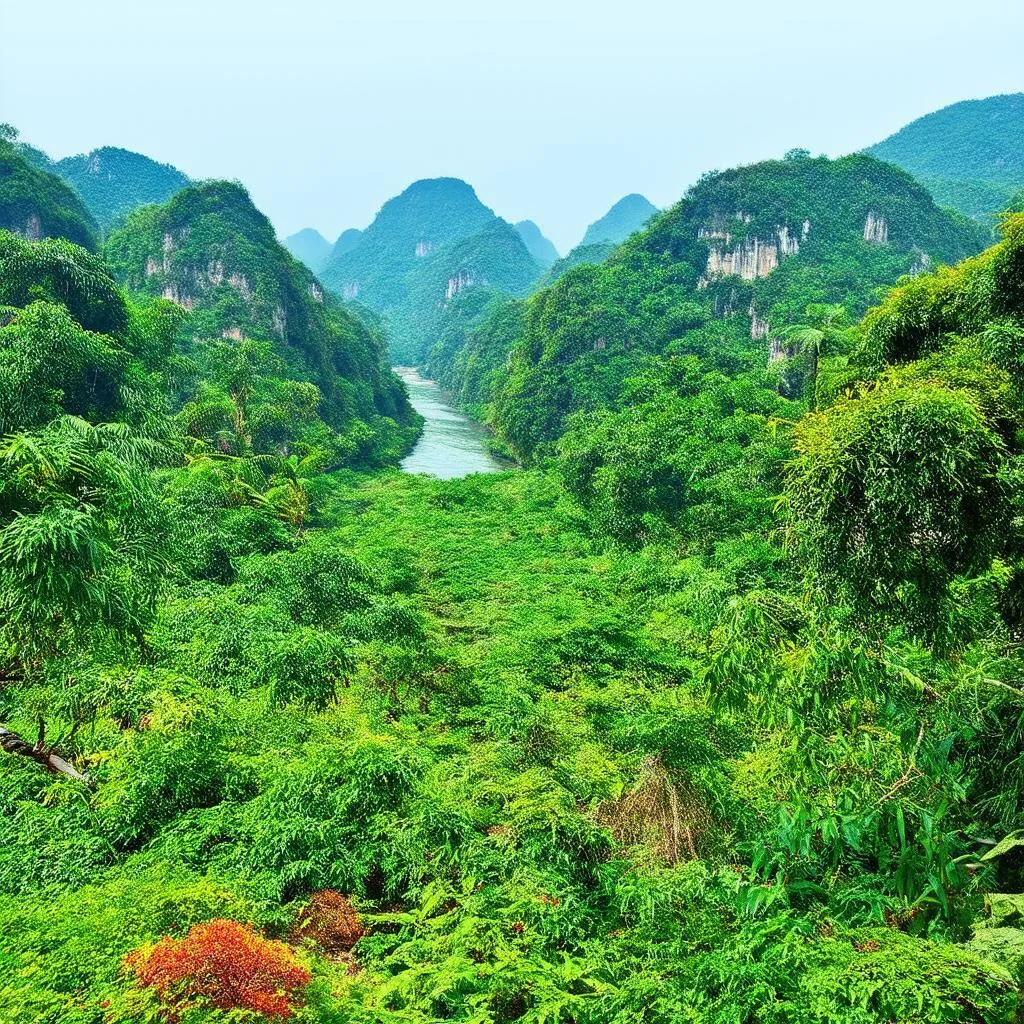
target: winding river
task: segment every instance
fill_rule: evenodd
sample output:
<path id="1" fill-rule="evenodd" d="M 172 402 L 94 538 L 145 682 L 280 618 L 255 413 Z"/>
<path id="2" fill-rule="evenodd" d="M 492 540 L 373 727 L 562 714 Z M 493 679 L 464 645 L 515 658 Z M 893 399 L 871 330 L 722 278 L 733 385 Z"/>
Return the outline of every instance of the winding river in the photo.
<path id="1" fill-rule="evenodd" d="M 424 378 L 413 368 L 395 366 L 395 372 L 405 381 L 412 406 L 425 418 L 424 429 L 414 449 L 400 464 L 406 472 L 427 474 L 440 479 L 452 479 L 480 472 L 498 472 L 508 467 L 490 453 L 485 446 L 486 429 L 454 408 L 448 403 L 442 390 L 435 382 Z"/>

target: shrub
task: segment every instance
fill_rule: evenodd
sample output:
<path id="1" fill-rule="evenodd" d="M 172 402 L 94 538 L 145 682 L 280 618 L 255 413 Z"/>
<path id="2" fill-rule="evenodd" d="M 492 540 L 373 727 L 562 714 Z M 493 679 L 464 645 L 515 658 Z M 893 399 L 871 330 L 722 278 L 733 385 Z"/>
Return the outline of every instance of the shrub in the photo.
<path id="1" fill-rule="evenodd" d="M 309 939 L 329 955 L 334 956 L 349 952 L 365 933 L 358 914 L 348 897 L 330 889 L 324 889 L 313 893 L 305 907 L 301 910 L 289 936 L 294 943 Z"/>
<path id="2" fill-rule="evenodd" d="M 312 980 L 309 971 L 300 963 L 292 949 L 284 943 L 264 938 L 245 925 L 229 920 L 218 919 L 193 926 L 181 940 L 165 937 L 153 946 L 143 948 L 129 955 L 125 960 L 142 987 L 152 988 L 175 1017 L 179 1011 L 208 1003 L 221 1010 L 244 1009 L 283 1019 L 291 1017 L 298 992 Z"/>

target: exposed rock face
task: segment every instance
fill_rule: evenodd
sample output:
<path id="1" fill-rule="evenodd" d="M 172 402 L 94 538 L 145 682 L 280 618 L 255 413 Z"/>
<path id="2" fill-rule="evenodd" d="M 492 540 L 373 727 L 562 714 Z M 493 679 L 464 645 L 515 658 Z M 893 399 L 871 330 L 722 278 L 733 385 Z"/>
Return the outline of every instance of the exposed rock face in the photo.
<path id="1" fill-rule="evenodd" d="M 767 276 L 779 265 L 779 250 L 775 243 L 765 243 L 756 237 L 746 239 L 742 244 L 734 249 L 714 248 L 709 252 L 706 270 L 706 276 L 711 279 L 734 275 L 748 281 Z"/>
<path id="2" fill-rule="evenodd" d="M 888 244 L 889 228 L 886 219 L 873 211 L 869 211 L 866 217 L 863 234 L 864 241 L 879 244 Z"/>
<path id="3" fill-rule="evenodd" d="M 471 272 L 460 270 L 455 277 L 449 278 L 446 290 L 446 299 L 450 300 L 455 296 L 467 288 L 471 287 L 475 282 Z"/>
<path id="4" fill-rule="evenodd" d="M 24 237 L 28 240 L 34 242 L 38 242 L 42 236 L 40 217 L 36 214 L 31 214 L 26 221 L 24 233 Z"/>
<path id="5" fill-rule="evenodd" d="M 244 299 L 248 300 L 252 298 L 253 294 L 250 284 L 245 276 L 237 273 L 232 273 L 228 279 L 228 283 L 240 293 Z"/>
<path id="6" fill-rule="evenodd" d="M 195 308 L 196 302 L 195 298 L 191 295 L 183 292 L 176 282 L 165 283 L 162 293 L 162 297 L 167 300 L 172 301 L 191 311 Z"/>
<path id="7" fill-rule="evenodd" d="M 322 289 L 316 281 L 312 281 L 309 286 L 309 293 L 312 299 L 317 302 L 322 304 L 324 300 L 324 294 Z"/>
<path id="8" fill-rule="evenodd" d="M 753 303 L 751 303 L 748 312 L 751 318 L 751 330 L 750 335 L 752 340 L 759 340 L 768 337 L 770 333 L 770 326 L 767 320 L 759 316 Z"/>
<path id="9" fill-rule="evenodd" d="M 342 295 L 345 300 L 352 300 L 358 297 L 360 290 L 360 286 L 358 282 L 348 282 L 343 285 L 342 290 Z"/>
<path id="10" fill-rule="evenodd" d="M 162 274 L 169 278 L 177 277 L 182 280 L 171 279 L 165 282 L 162 292 L 164 298 L 177 303 L 190 310 L 194 309 L 196 304 L 195 291 L 204 292 L 210 288 L 220 286 L 225 282 L 241 294 L 247 301 L 252 299 L 253 293 L 248 278 L 236 272 L 227 277 L 223 261 L 211 260 L 204 269 L 185 267 L 175 276 L 171 259 L 176 247 L 176 239 L 172 233 L 164 233 L 162 245 L 162 261 L 153 256 L 147 257 L 145 271 L 147 277 Z M 178 240 L 186 240 L 190 231 L 186 225 L 177 232 Z M 193 289 L 186 289 L 184 279 L 188 280 Z"/>
<path id="11" fill-rule="evenodd" d="M 800 240 L 789 232 L 788 226 L 780 225 L 776 229 L 774 238 L 766 241 L 756 237 L 748 237 L 741 243 L 730 249 L 731 235 L 720 228 L 702 229 L 697 233 L 699 238 L 721 242 L 710 247 L 704 279 L 697 287 L 706 287 L 709 280 L 729 276 L 738 276 L 744 280 L 751 281 L 768 276 L 778 266 L 781 259 L 799 252 Z M 750 216 L 745 214 L 737 214 L 737 218 Z"/>
<path id="12" fill-rule="evenodd" d="M 432 241 L 426 240 L 421 240 L 416 243 L 415 250 L 415 257 L 422 258 L 429 256 L 435 249 L 435 245 Z"/>
<path id="13" fill-rule="evenodd" d="M 274 309 L 272 316 L 272 325 L 275 332 L 283 339 L 286 337 L 287 324 L 287 320 L 285 312 L 283 308 L 279 306 Z"/>
<path id="14" fill-rule="evenodd" d="M 241 342 L 243 339 L 243 334 L 241 328 L 237 326 L 233 326 L 222 331 L 222 337 L 226 339 L 231 339 Z"/>
<path id="15" fill-rule="evenodd" d="M 701 227 L 698 231 L 698 239 L 706 241 L 713 240 L 718 240 L 728 244 L 732 241 L 732 235 L 724 229 L 716 228 Z"/>
<path id="16" fill-rule="evenodd" d="M 909 272 L 910 276 L 917 276 L 928 271 L 931 267 L 932 262 L 930 257 L 926 252 L 915 246 L 913 260 Z"/>

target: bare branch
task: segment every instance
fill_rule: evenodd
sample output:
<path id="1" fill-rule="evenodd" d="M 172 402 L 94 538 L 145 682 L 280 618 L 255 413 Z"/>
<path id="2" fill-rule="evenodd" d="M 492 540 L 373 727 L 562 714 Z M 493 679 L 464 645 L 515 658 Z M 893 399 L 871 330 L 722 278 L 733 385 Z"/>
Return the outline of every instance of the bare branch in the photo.
<path id="1" fill-rule="evenodd" d="M 35 746 L 16 733 L 0 725 L 0 748 L 9 753 L 22 755 L 34 760 L 50 771 L 63 774 L 76 780 L 91 784 L 91 780 L 89 776 L 78 771 L 69 762 L 52 751 L 41 746 Z"/>

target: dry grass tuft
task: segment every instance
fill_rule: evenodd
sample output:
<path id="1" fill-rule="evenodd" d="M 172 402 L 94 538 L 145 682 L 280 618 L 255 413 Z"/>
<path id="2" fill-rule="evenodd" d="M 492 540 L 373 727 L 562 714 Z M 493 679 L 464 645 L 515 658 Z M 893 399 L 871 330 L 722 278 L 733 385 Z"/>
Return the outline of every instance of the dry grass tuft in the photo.
<path id="1" fill-rule="evenodd" d="M 673 777 L 657 756 L 644 759 L 636 786 L 617 800 L 604 803 L 599 807 L 596 815 L 598 823 L 608 827 L 618 842 L 629 847 L 647 844 L 671 865 L 687 859 L 698 859 L 704 841 L 711 831 L 712 820 L 705 804 L 688 781 Z"/>

